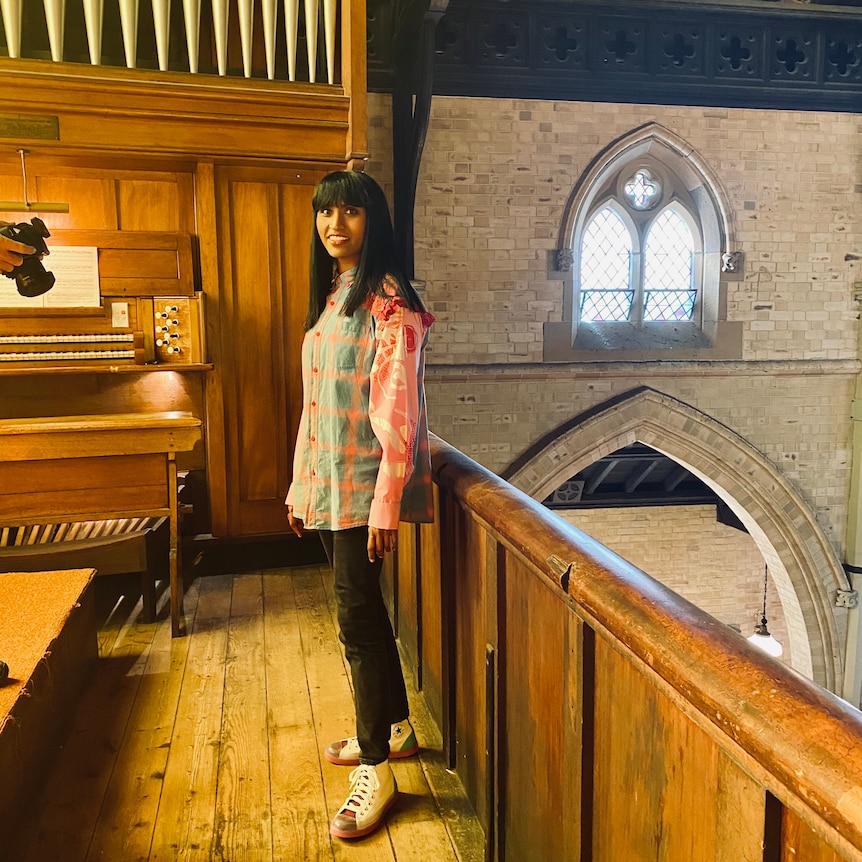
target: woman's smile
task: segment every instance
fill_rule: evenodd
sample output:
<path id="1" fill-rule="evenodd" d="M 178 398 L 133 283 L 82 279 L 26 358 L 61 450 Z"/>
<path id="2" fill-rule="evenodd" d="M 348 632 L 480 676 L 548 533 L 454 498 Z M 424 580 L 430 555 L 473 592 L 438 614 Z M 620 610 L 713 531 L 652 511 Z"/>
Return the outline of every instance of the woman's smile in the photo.
<path id="1" fill-rule="evenodd" d="M 348 205 L 334 205 L 318 210 L 316 217 L 316 228 L 321 241 L 329 254 L 336 262 L 339 274 L 359 264 L 366 230 L 367 216 L 365 208 Z"/>

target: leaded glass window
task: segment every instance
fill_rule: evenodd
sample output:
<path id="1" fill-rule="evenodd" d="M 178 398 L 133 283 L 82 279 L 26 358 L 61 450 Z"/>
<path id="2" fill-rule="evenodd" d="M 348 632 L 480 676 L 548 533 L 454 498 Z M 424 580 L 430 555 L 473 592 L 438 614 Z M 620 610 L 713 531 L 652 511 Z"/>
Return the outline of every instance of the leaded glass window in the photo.
<path id="1" fill-rule="evenodd" d="M 630 233 L 620 216 L 611 207 L 606 206 L 593 217 L 584 234 L 581 256 L 581 320 L 598 321 L 610 320 L 615 321 L 629 319 L 633 295 L 631 288 L 631 260 L 632 246 Z"/>
<path id="2" fill-rule="evenodd" d="M 563 284 L 561 320 L 546 320 L 542 331 L 545 361 L 599 361 L 618 358 L 659 359 L 667 356 L 666 350 L 678 349 L 678 358 L 687 360 L 704 356 L 739 357 L 742 345 L 738 321 L 728 321 L 725 282 L 741 277 L 736 270 L 722 269 L 723 255 L 733 245 L 729 233 L 731 208 L 717 178 L 692 145 L 661 124 L 647 123 L 612 141 L 588 163 L 570 193 L 550 267 Z"/>
<path id="3" fill-rule="evenodd" d="M 688 320 L 692 317 L 696 296 L 696 290 L 693 282 L 694 266 L 694 250 L 692 234 L 684 219 L 672 208 L 666 208 L 650 226 L 646 241 L 644 267 L 644 320 Z"/>
<path id="4" fill-rule="evenodd" d="M 699 247 L 692 230 L 694 222 L 675 197 L 675 189 L 666 190 L 657 171 L 638 167 L 619 174 L 616 186 L 616 195 L 609 196 L 586 221 L 579 248 L 579 320 L 585 322 L 629 322 L 640 328 L 647 322 L 693 320 L 698 296 L 696 261 Z"/>

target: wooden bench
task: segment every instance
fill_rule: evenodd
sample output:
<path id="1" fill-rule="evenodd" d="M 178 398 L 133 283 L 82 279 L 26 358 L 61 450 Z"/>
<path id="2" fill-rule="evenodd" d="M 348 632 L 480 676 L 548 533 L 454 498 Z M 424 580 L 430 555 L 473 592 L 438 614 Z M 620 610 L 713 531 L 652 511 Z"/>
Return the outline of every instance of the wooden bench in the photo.
<path id="1" fill-rule="evenodd" d="M 94 569 L 0 574 L 0 659 L 9 665 L 9 680 L 0 687 L 0 836 L 9 836 L 17 826 L 26 804 L 50 764 L 52 754 L 97 658 L 97 630 L 92 585 Z"/>
<path id="2" fill-rule="evenodd" d="M 169 520 L 169 572 L 172 633 L 175 637 L 186 632 L 182 610 L 183 582 L 179 556 L 176 453 L 191 450 L 201 438 L 201 421 L 184 412 L 140 414 L 117 414 L 0 420 L 0 527 L 64 522 L 166 516 Z"/>

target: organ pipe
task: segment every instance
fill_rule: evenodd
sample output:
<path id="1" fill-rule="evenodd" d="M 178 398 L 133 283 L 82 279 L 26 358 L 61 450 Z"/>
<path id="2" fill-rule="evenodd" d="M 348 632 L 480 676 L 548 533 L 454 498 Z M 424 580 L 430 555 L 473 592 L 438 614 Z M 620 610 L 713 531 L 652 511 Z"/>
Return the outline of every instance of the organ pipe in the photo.
<path id="1" fill-rule="evenodd" d="M 298 29 L 298 18 L 299 0 L 284 0 L 286 41 L 287 48 L 288 70 L 289 81 L 295 81 L 296 61 L 296 48 Z"/>
<path id="2" fill-rule="evenodd" d="M 92 65 L 100 65 L 101 61 L 102 29 L 104 0 L 85 0 L 84 5 L 85 22 L 90 59 Z"/>
<path id="3" fill-rule="evenodd" d="M 7 48 L 10 58 L 14 59 L 19 57 L 21 40 L 21 15 L 23 0 L 0 0 L 0 11 L 2 11 Z"/>
<path id="4" fill-rule="evenodd" d="M 64 39 L 65 0 L 44 0 L 44 6 L 52 59 L 56 62 L 63 62 Z"/>
<path id="5" fill-rule="evenodd" d="M 131 69 L 136 68 L 136 58 L 138 23 L 138 14 L 139 4 L 138 0 L 119 0 L 119 6 L 125 57 L 127 67 Z"/>
<path id="6" fill-rule="evenodd" d="M 238 6 L 240 30 L 241 51 L 242 55 L 244 76 L 250 79 L 252 72 L 253 32 L 253 9 L 254 5 L 253 0 L 238 0 Z"/>
<path id="7" fill-rule="evenodd" d="M 267 72 L 268 80 L 273 80 L 275 76 L 275 61 L 277 14 L 277 4 L 276 0 L 262 0 L 262 14 Z"/>
<path id="8" fill-rule="evenodd" d="M 212 7 L 213 25 L 215 37 L 218 72 L 220 76 L 225 76 L 227 72 L 227 36 L 228 14 L 228 0 L 212 0 Z"/>
<path id="9" fill-rule="evenodd" d="M 339 0 L 284 0 L 267 0 L 260 0 L 260 20 L 262 24 L 267 79 L 273 80 L 285 74 L 284 61 L 288 80 L 297 81 L 297 47 L 300 39 L 305 36 L 309 83 L 316 83 L 319 51 L 325 52 L 326 77 L 330 86 L 336 83 L 338 34 Z M 249 79 L 254 73 L 254 53 L 257 0 L 211 0 L 211 20 L 217 70 L 220 76 L 228 75 L 230 16 L 236 14 L 243 73 Z M 118 47 L 105 39 L 117 40 L 117 34 L 104 32 L 104 0 L 71 0 L 83 12 L 90 63 L 97 66 L 102 64 L 103 51 L 115 57 Z M 24 0 L 0 0 L 7 51 L 10 59 L 27 58 L 29 27 L 25 32 L 22 21 Z M 162 72 L 170 68 L 171 22 L 171 0 L 150 0 L 146 7 L 151 10 L 158 66 Z M 125 65 L 130 69 L 138 68 L 137 46 L 140 0 L 116 0 L 119 11 Z M 182 0 L 183 17 L 189 73 L 198 74 L 201 49 L 201 0 Z M 68 0 L 43 0 L 45 19 L 52 61 L 64 62 L 65 21 Z M 278 39 L 279 15 L 284 12 L 285 59 L 278 57 L 281 46 Z M 304 33 L 300 33 L 300 14 L 304 20 Z M 204 55 L 209 56 L 210 47 L 204 45 Z"/>
<path id="10" fill-rule="evenodd" d="M 169 63 L 169 40 L 170 18 L 170 0 L 152 0 L 153 17 L 159 67 L 161 71 L 167 71 Z"/>

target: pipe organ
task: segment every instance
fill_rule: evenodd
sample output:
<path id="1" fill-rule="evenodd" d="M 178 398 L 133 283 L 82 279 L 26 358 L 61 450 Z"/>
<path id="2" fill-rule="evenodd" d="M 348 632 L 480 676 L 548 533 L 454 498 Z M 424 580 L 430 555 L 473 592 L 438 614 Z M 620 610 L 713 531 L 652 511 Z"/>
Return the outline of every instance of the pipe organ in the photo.
<path id="1" fill-rule="evenodd" d="M 336 0 L 265 0 L 213 0 L 205 5 L 198 0 L 183 0 L 181 9 L 169 0 L 156 0 L 141 5 L 137 0 L 119 0 L 119 32 L 105 28 L 106 14 L 103 2 L 83 0 L 43 0 L 44 17 L 32 14 L 33 2 L 24 10 L 19 0 L 2 0 L 3 33 L 8 55 L 15 59 L 35 56 L 41 41 L 47 36 L 53 62 L 88 62 L 93 66 L 125 64 L 128 69 L 147 68 L 154 62 L 162 72 L 179 69 L 195 74 L 201 72 L 201 57 L 206 58 L 220 77 L 238 73 L 250 79 L 258 70 L 272 80 L 277 78 L 316 83 L 319 75 L 335 85 L 338 75 L 338 5 Z M 139 44 L 140 18 L 150 14 L 145 29 L 154 33 L 154 44 Z M 230 44 L 229 20 L 238 19 L 239 45 Z M 75 6 L 70 22 L 78 22 L 82 11 L 84 27 L 72 31 L 66 6 Z M 185 43 L 185 57 L 171 56 L 171 45 Z M 241 57 L 241 69 L 234 65 Z M 263 64 L 257 59 L 263 53 Z"/>
<path id="2" fill-rule="evenodd" d="M 33 552 L 75 534 L 74 543 L 112 543 L 116 523 L 140 533 L 140 518 L 170 517 L 170 547 L 176 561 L 179 514 L 186 508 L 195 533 L 226 539 L 288 533 L 283 502 L 291 477 L 292 447 L 301 408 L 299 353 L 307 301 L 312 189 L 331 170 L 363 167 L 366 157 L 364 0 L 216 0 L 212 3 L 119 3 L 0 0 L 0 49 L 0 140 L 0 220 L 20 222 L 39 215 L 49 228 L 47 271 L 83 249 L 94 259 L 96 292 L 82 303 L 58 301 L 62 279 L 36 303 L 23 302 L 0 285 L 0 528 L 0 556 Z M 171 571 L 173 632 L 181 628 L 182 572 L 175 563 Z M 171 490 L 175 476 L 189 474 L 196 499 L 179 507 Z M 148 46 L 134 28 L 151 11 L 155 19 L 140 31 L 154 34 L 160 46 Z M 63 511 L 44 511 L 30 499 L 34 492 Z M 62 453 L 40 449 L 66 432 Z M 139 451 L 139 442 L 153 435 L 153 451 Z M 27 454 L 11 460 L 12 442 Z"/>

